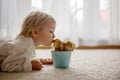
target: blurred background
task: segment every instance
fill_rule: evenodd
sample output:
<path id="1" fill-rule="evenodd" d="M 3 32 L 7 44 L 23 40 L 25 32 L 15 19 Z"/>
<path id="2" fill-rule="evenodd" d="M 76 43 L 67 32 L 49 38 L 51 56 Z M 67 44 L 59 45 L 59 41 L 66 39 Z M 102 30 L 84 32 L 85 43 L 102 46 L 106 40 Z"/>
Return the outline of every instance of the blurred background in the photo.
<path id="1" fill-rule="evenodd" d="M 0 37 L 6 37 L 14 39 L 20 31 L 22 23 L 22 22 L 26 16 L 29 12 L 38 10 L 46 12 L 54 17 L 57 23 L 56 29 L 55 32 L 56 38 L 59 38 L 63 40 L 71 40 L 75 42 L 77 46 L 86 45 L 91 45 L 89 46 L 98 45 L 120 45 L 120 1 L 118 0 L 0 0 Z"/>

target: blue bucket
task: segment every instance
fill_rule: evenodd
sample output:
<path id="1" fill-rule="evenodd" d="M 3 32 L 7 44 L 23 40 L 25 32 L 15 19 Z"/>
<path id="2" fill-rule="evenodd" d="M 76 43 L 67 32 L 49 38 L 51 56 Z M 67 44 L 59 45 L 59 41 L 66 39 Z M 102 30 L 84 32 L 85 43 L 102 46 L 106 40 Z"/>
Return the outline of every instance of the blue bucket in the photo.
<path id="1" fill-rule="evenodd" d="M 56 68 L 63 68 L 61 69 L 69 68 L 69 67 L 71 56 L 72 51 L 51 51 L 53 62 L 53 66 Z"/>

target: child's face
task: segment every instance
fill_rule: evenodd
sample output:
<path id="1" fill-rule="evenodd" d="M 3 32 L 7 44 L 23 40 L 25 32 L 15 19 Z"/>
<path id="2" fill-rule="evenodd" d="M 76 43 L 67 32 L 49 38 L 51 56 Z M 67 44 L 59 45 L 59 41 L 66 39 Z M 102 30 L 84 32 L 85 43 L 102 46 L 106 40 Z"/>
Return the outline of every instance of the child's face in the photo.
<path id="1" fill-rule="evenodd" d="M 43 24 L 41 27 L 41 29 L 40 27 L 38 31 L 37 42 L 38 44 L 43 45 L 50 46 L 55 36 L 54 33 L 55 28 L 56 24 L 54 23 L 49 24 L 51 23 L 49 23 L 45 23 L 47 24 Z"/>

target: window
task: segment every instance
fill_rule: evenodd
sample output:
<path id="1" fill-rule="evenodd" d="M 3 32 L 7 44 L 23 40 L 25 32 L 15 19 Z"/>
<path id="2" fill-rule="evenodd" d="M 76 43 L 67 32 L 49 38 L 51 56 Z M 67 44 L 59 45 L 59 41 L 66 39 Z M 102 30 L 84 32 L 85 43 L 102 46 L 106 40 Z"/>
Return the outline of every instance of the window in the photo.
<path id="1" fill-rule="evenodd" d="M 55 32 L 56 37 L 61 39 L 63 40 L 67 40 L 69 39 L 75 41 L 75 43 L 79 45 L 84 44 L 95 44 L 101 40 L 105 40 L 110 41 L 114 44 L 118 44 L 120 39 L 120 5 L 119 7 L 120 1 L 118 0 L 24 0 L 26 1 L 18 0 L 13 0 L 12 2 L 8 0 L 1 0 L 1 7 L 0 12 L 1 17 L 0 22 L 0 36 L 3 37 L 15 37 L 19 32 L 21 28 L 21 24 L 23 20 L 24 17 L 32 10 L 38 10 L 46 12 L 54 17 L 57 23 L 57 26 Z"/>
<path id="2" fill-rule="evenodd" d="M 79 45 L 81 45 L 81 42 L 84 41 L 86 42 L 83 44 L 90 44 L 88 43 L 95 44 L 96 44 L 97 41 L 102 40 L 109 40 L 111 36 L 111 29 L 112 31 L 111 24 L 111 5 L 110 7 L 111 1 L 109 0 L 58 0 L 56 1 L 52 0 L 46 1 L 48 0 L 32 0 L 32 4 L 34 8 L 42 10 L 47 12 L 53 15 L 57 21 L 57 23 L 56 36 L 57 36 L 62 39 L 66 40 L 67 39 L 71 39 L 77 43 Z M 58 3 L 60 4 L 57 4 Z"/>
<path id="3" fill-rule="evenodd" d="M 100 23 L 101 31 L 102 35 L 101 33 L 101 38 L 105 39 L 109 39 L 110 37 L 111 26 L 110 23 L 111 19 L 110 21 L 110 8 L 109 4 L 110 6 L 110 1 L 108 0 L 100 0 Z"/>
<path id="4" fill-rule="evenodd" d="M 41 0 L 31 0 L 32 10 L 39 10 L 37 9 L 42 10 L 43 6 L 43 1 Z"/>

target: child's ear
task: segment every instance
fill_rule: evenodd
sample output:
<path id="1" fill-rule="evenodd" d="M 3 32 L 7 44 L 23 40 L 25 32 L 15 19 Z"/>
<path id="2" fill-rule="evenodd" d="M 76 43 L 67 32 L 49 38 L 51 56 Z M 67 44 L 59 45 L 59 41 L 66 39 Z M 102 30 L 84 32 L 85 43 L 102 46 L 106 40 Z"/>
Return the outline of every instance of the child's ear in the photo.
<path id="1" fill-rule="evenodd" d="M 37 30 L 33 28 L 32 27 L 31 33 L 32 35 L 37 37 L 38 35 L 38 30 Z"/>

